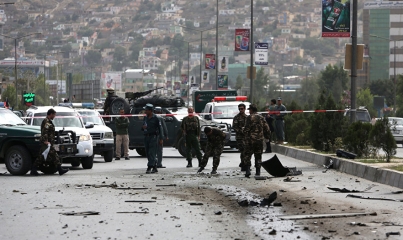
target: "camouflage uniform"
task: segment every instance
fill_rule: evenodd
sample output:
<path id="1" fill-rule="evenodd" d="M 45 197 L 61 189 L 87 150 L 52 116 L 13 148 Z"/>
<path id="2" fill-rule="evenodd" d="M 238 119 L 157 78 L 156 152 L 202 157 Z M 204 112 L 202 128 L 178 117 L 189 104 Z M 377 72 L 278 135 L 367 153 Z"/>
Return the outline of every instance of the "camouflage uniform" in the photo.
<path id="1" fill-rule="evenodd" d="M 201 162 L 200 167 L 204 168 L 207 164 L 208 160 L 211 155 L 213 156 L 213 170 L 216 170 L 220 162 L 220 156 L 223 151 L 226 135 L 223 131 L 218 128 L 214 127 L 212 127 L 212 133 L 208 135 L 207 136 L 208 139 L 205 153 Z"/>
<path id="2" fill-rule="evenodd" d="M 47 156 L 47 157 L 46 161 L 41 153 L 36 160 L 35 165 L 36 167 L 40 167 L 42 165 L 48 165 L 53 164 L 57 167 L 61 164 L 58 156 L 55 149 L 54 150 L 55 132 L 55 127 L 53 123 L 49 118 L 45 118 L 42 122 L 41 126 L 40 149 L 40 153 L 44 152 L 47 148 L 48 146 L 44 143 L 48 141 L 51 145 L 50 150 Z"/>
<path id="3" fill-rule="evenodd" d="M 255 159 L 255 167 L 260 169 L 261 164 L 263 149 L 264 132 L 270 132 L 270 129 L 263 116 L 255 114 L 250 114 L 252 115 L 247 116 L 244 130 L 245 138 L 245 156 L 246 160 L 245 165 L 251 167 L 251 158 L 254 153 Z"/>
<path id="4" fill-rule="evenodd" d="M 106 99 L 105 100 L 103 108 L 104 110 L 104 115 L 110 115 L 110 106 L 113 100 L 118 97 L 114 92 L 108 92 L 108 95 Z"/>
<path id="5" fill-rule="evenodd" d="M 200 162 L 202 158 L 202 156 L 200 148 L 199 138 L 200 134 L 200 125 L 199 118 L 196 116 L 191 117 L 187 116 L 185 117 L 184 117 L 182 121 L 181 126 L 182 131 L 184 131 L 186 140 L 186 157 L 187 161 L 191 161 L 192 159 L 192 148 L 195 150 L 197 159 L 198 159 L 200 164 Z"/>
<path id="6" fill-rule="evenodd" d="M 240 166 L 245 165 L 246 160 L 245 155 L 245 144 L 244 140 L 245 136 L 243 132 L 243 128 L 245 125 L 247 115 L 245 114 L 238 113 L 234 118 L 232 127 L 234 130 L 236 134 L 236 138 L 237 146 L 241 153 L 240 155 L 241 161 L 241 162 Z"/>

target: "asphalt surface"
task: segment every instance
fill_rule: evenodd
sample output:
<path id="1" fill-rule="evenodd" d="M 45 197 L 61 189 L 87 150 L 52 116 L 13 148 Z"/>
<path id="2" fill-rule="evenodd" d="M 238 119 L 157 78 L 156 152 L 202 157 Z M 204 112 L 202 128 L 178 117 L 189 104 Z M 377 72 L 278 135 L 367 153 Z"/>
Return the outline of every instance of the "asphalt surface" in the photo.
<path id="1" fill-rule="evenodd" d="M 168 168 L 160 169 L 158 174 L 145 174 L 147 160 L 137 155 L 135 151 L 130 151 L 131 160 L 122 160 L 105 163 L 102 158 L 97 156 L 93 169 L 85 170 L 80 167 L 74 168 L 64 176 L 52 175 L 34 177 L 28 176 L 13 176 L 7 173 L 4 165 L 0 165 L 0 180 L 1 184 L 0 197 L 2 204 L 0 208 L 0 239 L 401 239 L 400 236 L 391 235 L 387 238 L 386 234 L 390 232 L 403 232 L 403 220 L 401 216 L 403 202 L 349 198 L 345 197 L 350 194 L 374 198 L 403 199 L 403 194 L 391 194 L 401 189 L 373 183 L 363 179 L 330 170 L 324 173 L 322 167 L 279 155 L 279 159 L 285 166 L 298 168 L 304 174 L 293 177 L 291 182 L 284 182 L 285 177 L 262 180 L 254 180 L 254 170 L 251 177 L 247 180 L 239 170 L 239 153 L 235 151 L 224 151 L 217 175 L 210 175 L 212 158 L 203 174 L 196 174 L 197 168 L 186 168 L 186 162 L 175 149 L 165 148 L 163 164 Z M 376 216 L 364 216 L 294 220 L 281 220 L 281 215 L 295 215 L 353 213 L 372 213 L 376 211 Z M 253 206 L 273 192 L 277 192 L 276 206 Z M 326 187 L 343 188 L 364 191 L 357 193 L 341 193 L 330 190 Z M 77 213 L 95 210 L 97 215 L 80 216 L 61 214 L 72 212 Z M 275 154 L 264 154 L 264 161 Z M 271 177 L 262 169 L 263 176 Z M 250 206 L 240 206 L 239 202 L 248 204 Z M 194 159 L 194 166 L 198 165 Z"/>

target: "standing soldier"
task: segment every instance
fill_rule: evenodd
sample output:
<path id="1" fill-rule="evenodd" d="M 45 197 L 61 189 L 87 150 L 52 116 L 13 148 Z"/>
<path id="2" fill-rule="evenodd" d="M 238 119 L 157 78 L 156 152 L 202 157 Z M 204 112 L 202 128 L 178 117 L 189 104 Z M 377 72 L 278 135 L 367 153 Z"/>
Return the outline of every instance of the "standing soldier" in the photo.
<path id="1" fill-rule="evenodd" d="M 103 108 L 104 110 L 104 115 L 110 115 L 110 106 L 112 102 L 116 97 L 117 99 L 117 94 L 116 96 L 115 92 L 113 88 L 108 88 L 107 91 L 108 94 L 106 99 L 105 100 Z"/>
<path id="2" fill-rule="evenodd" d="M 120 109 L 119 114 L 120 112 L 120 117 L 115 119 L 116 131 L 116 156 L 115 160 L 120 160 L 122 145 L 123 143 L 124 154 L 125 160 L 130 160 L 129 155 L 129 138 L 128 134 L 129 120 L 128 118 L 124 116 L 125 112 L 124 109 Z"/>
<path id="3" fill-rule="evenodd" d="M 257 107 L 253 104 L 247 109 L 250 110 L 250 115 L 246 119 L 246 123 L 244 128 L 245 140 L 246 144 L 245 145 L 246 170 L 245 176 L 248 177 L 251 175 L 250 169 L 251 165 L 251 158 L 253 154 L 255 158 L 256 176 L 260 176 L 261 161 L 262 157 L 263 149 L 263 142 L 264 138 L 270 138 L 270 129 L 263 116 L 257 114 Z"/>
<path id="4" fill-rule="evenodd" d="M 56 111 L 53 109 L 49 109 L 47 112 L 47 117 L 43 120 L 41 125 L 40 150 L 40 154 L 32 166 L 30 173 L 30 175 L 38 176 L 39 174 L 37 171 L 38 167 L 47 162 L 53 163 L 57 168 L 59 175 L 62 175 L 69 171 L 69 168 L 65 169 L 61 167 L 61 163 L 54 147 L 55 135 L 55 127 L 52 121 L 56 115 Z M 50 144 L 50 148 L 46 160 L 42 154 L 48 147 Z"/>
<path id="5" fill-rule="evenodd" d="M 144 119 L 142 129 L 144 132 L 144 142 L 146 153 L 148 160 L 146 174 L 153 173 L 158 173 L 157 166 L 156 156 L 157 152 L 157 144 L 163 145 L 163 132 L 160 120 L 153 112 L 153 108 L 154 108 L 152 104 L 146 104 L 145 108 L 144 106 L 146 116 Z"/>
<path id="6" fill-rule="evenodd" d="M 220 156 L 223 151 L 226 135 L 223 131 L 218 128 L 214 127 L 205 127 L 204 130 L 205 134 L 206 134 L 208 139 L 206 149 L 198 171 L 199 173 L 203 171 L 207 164 L 210 156 L 213 156 L 213 168 L 211 174 L 217 174 L 217 169 L 219 165 L 220 161 Z"/>
<path id="7" fill-rule="evenodd" d="M 278 145 L 279 144 L 283 144 L 284 142 L 285 137 L 284 132 L 284 119 L 285 113 L 277 113 L 276 116 L 275 126 L 275 130 L 278 142 L 277 140 Z M 286 107 L 282 104 L 282 100 L 281 97 L 278 97 L 277 101 L 277 105 L 275 110 L 280 112 L 282 111 L 286 111 Z"/>
<path id="8" fill-rule="evenodd" d="M 162 165 L 163 149 L 163 145 L 159 145 L 158 143 L 157 148 L 157 168 L 166 168 L 166 167 Z M 165 119 L 162 117 L 157 115 L 157 116 L 160 120 L 162 126 L 164 138 L 167 140 L 169 139 L 168 136 L 168 131 L 166 126 Z M 155 107 L 154 113 L 157 114 L 162 114 L 162 108 L 160 107 Z"/>
<path id="9" fill-rule="evenodd" d="M 196 152 L 196 156 L 198 160 L 199 164 L 199 168 L 201 163 L 202 157 L 199 140 L 200 140 L 200 127 L 199 118 L 194 114 L 194 110 L 191 106 L 188 109 L 188 116 L 184 117 L 181 124 L 181 129 L 183 132 L 183 136 L 185 136 L 186 140 L 186 158 L 188 162 L 187 168 L 192 167 L 192 150 L 193 148 Z"/>
<path id="10" fill-rule="evenodd" d="M 236 135 L 237 146 L 241 153 L 240 156 L 241 161 L 239 165 L 240 168 L 241 166 L 241 171 L 246 171 L 245 162 L 245 157 L 244 136 L 243 129 L 245 125 L 247 114 L 246 116 L 245 111 L 246 107 L 245 104 L 242 103 L 238 105 L 238 107 L 239 113 L 233 118 L 233 122 L 232 127 L 235 131 Z"/>

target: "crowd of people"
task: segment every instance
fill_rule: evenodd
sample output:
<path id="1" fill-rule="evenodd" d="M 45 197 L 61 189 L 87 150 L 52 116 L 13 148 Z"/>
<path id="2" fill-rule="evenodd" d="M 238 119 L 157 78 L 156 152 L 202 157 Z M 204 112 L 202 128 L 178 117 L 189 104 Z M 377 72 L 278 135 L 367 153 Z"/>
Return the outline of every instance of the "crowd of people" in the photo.
<path id="1" fill-rule="evenodd" d="M 237 146 L 240 152 L 240 163 L 241 171 L 244 171 L 247 178 L 251 175 L 251 159 L 254 154 L 255 162 L 256 176 L 260 176 L 260 172 L 263 149 L 263 143 L 266 142 L 266 154 L 271 152 L 271 142 L 274 131 L 276 134 L 277 144 L 284 144 L 284 114 L 280 111 L 286 111 L 286 107 L 282 104 L 281 97 L 276 100 L 272 99 L 268 108 L 268 113 L 266 117 L 258 114 L 257 105 L 251 104 L 248 109 L 250 114 L 246 114 L 246 105 L 241 102 L 238 106 L 239 113 L 233 119 L 233 123 L 232 127 L 236 134 Z M 182 134 L 186 141 L 186 152 L 187 168 L 193 167 L 192 160 L 193 152 L 198 160 L 198 173 L 202 172 L 205 168 L 210 157 L 213 157 L 213 166 L 211 174 L 217 174 L 217 169 L 220 162 L 220 157 L 223 151 L 226 139 L 226 134 L 220 129 L 216 127 L 204 127 L 203 130 L 207 137 L 207 143 L 203 155 L 201 151 L 200 142 L 200 137 L 201 131 L 200 122 L 192 107 L 188 107 L 188 116 L 183 118 L 181 125 Z M 145 115 L 141 129 L 144 135 L 144 142 L 146 155 L 148 160 L 146 174 L 157 173 L 159 168 L 166 168 L 162 165 L 163 147 L 163 141 L 168 138 L 168 132 L 164 118 L 158 115 L 162 113 L 161 107 L 155 107 L 151 104 L 148 104 L 144 107 Z M 123 146 L 125 160 L 129 160 L 129 142 L 128 129 L 130 124 L 129 120 L 125 115 L 124 109 L 120 109 L 120 117 L 115 119 L 116 131 L 116 147 L 115 145 L 116 156 L 115 160 L 120 160 L 121 152 Z M 53 109 L 50 109 L 47 116 L 42 125 L 42 134 L 41 141 L 43 149 L 52 144 L 50 140 L 54 134 L 54 128 L 52 122 L 56 114 Z M 54 163 L 57 167 L 60 175 L 64 174 L 69 169 L 62 169 L 56 153 L 51 147 L 50 157 L 54 159 Z M 38 175 L 37 169 L 43 160 L 40 156 L 32 167 L 31 175 Z"/>

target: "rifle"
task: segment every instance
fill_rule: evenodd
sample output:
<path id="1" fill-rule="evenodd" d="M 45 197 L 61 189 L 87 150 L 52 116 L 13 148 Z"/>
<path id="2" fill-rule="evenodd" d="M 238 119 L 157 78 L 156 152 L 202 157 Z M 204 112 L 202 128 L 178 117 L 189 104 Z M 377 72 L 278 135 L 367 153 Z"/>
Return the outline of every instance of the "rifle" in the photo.
<path id="1" fill-rule="evenodd" d="M 142 92 L 126 92 L 125 94 L 125 98 L 129 99 L 129 101 L 133 100 L 133 101 L 137 100 L 137 99 L 147 95 L 154 91 L 158 90 L 159 89 L 163 89 L 163 87 L 160 87 L 150 90 Z"/>

